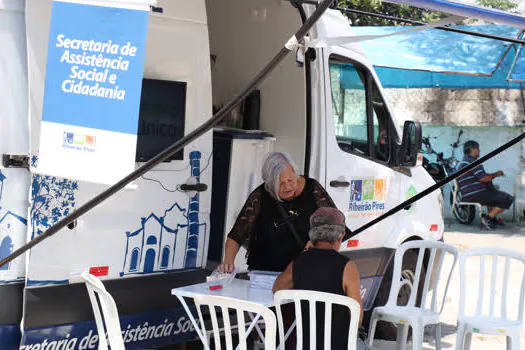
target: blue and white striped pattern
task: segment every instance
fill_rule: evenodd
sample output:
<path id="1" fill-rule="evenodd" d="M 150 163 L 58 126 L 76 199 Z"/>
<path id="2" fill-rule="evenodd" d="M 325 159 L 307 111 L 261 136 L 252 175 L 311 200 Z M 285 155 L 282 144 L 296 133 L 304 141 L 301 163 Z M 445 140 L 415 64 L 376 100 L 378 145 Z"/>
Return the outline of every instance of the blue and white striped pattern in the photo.
<path id="1" fill-rule="evenodd" d="M 480 180 L 487 175 L 483 166 L 484 165 L 479 165 L 479 166 L 468 172 L 464 175 L 458 178 L 458 183 L 460 188 L 460 192 L 464 201 L 475 194 L 485 191 L 488 187 L 488 184 L 480 182 Z M 476 158 L 469 156 L 465 156 L 461 162 L 457 165 L 457 169 L 459 170 L 465 167 L 473 162 Z"/>

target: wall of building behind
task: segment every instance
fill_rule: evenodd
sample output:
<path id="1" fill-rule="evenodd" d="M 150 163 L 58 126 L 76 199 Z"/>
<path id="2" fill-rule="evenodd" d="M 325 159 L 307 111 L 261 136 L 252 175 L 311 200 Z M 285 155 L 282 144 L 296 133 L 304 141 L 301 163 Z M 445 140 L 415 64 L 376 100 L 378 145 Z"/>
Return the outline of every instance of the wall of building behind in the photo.
<path id="1" fill-rule="evenodd" d="M 525 92 L 518 89 L 448 89 L 416 88 L 408 89 L 393 88 L 385 90 L 385 95 L 401 125 L 407 120 L 415 120 L 423 123 L 423 135 L 431 137 L 432 148 L 437 152 L 443 152 L 446 158 L 451 156 L 451 144 L 456 140 L 459 130 L 463 129 L 462 143 L 468 140 L 475 140 L 480 143 L 481 155 L 485 154 L 507 142 L 525 130 Z M 494 183 L 502 190 L 513 195 L 516 176 L 520 173 L 525 171 L 525 143 L 516 145 L 485 163 L 486 172 L 504 171 L 505 177 L 496 179 Z M 445 188 L 445 216 L 450 217 L 449 191 Z M 512 218 L 513 210 L 509 210 L 502 215 L 508 220 Z M 456 150 L 455 156 L 459 159 L 463 156 L 462 147 Z M 427 156 L 431 161 L 435 161 L 435 156 Z"/>

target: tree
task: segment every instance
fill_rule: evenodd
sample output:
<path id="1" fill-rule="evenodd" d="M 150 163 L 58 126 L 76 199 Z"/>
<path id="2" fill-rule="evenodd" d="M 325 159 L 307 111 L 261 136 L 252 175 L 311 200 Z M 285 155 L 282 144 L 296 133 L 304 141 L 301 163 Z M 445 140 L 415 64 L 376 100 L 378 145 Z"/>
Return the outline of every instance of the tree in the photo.
<path id="1" fill-rule="evenodd" d="M 338 4 L 340 8 L 349 8 L 372 13 L 376 13 L 399 18 L 423 22 L 427 23 L 432 22 L 436 22 L 448 15 L 442 13 L 405 5 L 400 5 L 388 3 L 377 0 L 339 0 Z M 407 23 L 358 14 L 349 13 L 345 13 L 352 22 L 353 26 L 395 26 L 412 25 Z M 483 1 L 511 1 L 509 0 L 480 0 Z"/>
<path id="2" fill-rule="evenodd" d="M 518 4 L 511 0 L 477 0 L 477 3 L 482 6 L 491 8 L 500 9 L 506 11 L 515 10 L 518 6 Z"/>

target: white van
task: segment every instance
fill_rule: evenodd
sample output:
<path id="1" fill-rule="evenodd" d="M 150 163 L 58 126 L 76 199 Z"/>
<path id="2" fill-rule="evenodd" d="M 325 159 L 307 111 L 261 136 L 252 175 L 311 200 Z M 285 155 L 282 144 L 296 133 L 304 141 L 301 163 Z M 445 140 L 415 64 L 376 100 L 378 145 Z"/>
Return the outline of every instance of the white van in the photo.
<path id="1" fill-rule="evenodd" d="M 171 288 L 203 281 L 207 271 L 221 260 L 223 240 L 250 191 L 260 183 L 260 166 L 265 154 L 272 150 L 289 152 L 306 175 L 319 181 L 346 215 L 349 229 L 356 229 L 435 183 L 416 162 L 420 132 L 418 123 L 405 124 L 406 139 L 413 145 L 401 151 L 402 132 L 386 101 L 373 67 L 358 44 L 295 51 L 266 79 L 245 109 L 249 124 L 263 131 L 211 130 L 134 183 L 25 255 L 0 268 L 0 294 L 3 306 L 0 310 L 0 343 L 3 349 L 18 348 L 22 324 L 22 349 L 44 349 L 61 344 L 64 349 L 91 349 L 96 347 L 96 328 L 84 285 L 69 282 L 75 274 L 88 270 L 102 278 L 120 310 L 124 339 L 130 348 L 158 347 L 195 338 L 195 332 L 179 304 L 170 294 Z M 137 166 L 211 117 L 214 108 L 227 103 L 277 53 L 313 11 L 314 5 L 294 6 L 282 0 L 159 0 L 149 19 L 137 154 Z M 41 233 L 107 187 L 102 185 L 38 175 L 39 128 L 42 115 L 47 48 L 52 0 L 5 0 L 0 3 L 0 151 L 4 159 L 0 171 L 0 259 Z M 414 239 L 442 240 L 444 230 L 441 196 L 438 190 L 409 207 L 344 242 L 342 251 L 357 262 L 362 278 L 362 293 L 366 310 L 387 299 L 392 254 L 399 244 Z M 310 32 L 310 39 L 353 35 L 347 19 L 336 10 L 328 10 Z M 407 259 L 406 288 L 400 297 L 408 295 L 413 259 Z"/>

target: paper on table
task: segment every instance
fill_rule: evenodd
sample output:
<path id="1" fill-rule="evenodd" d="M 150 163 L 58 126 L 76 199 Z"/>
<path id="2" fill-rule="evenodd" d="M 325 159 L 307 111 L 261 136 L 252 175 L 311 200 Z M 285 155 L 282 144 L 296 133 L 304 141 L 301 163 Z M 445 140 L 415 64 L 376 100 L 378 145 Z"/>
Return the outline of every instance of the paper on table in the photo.
<path id="1" fill-rule="evenodd" d="M 253 270 L 249 272 L 250 282 L 250 288 L 260 289 L 271 290 L 273 286 L 276 279 L 280 273 L 278 272 Z"/>

